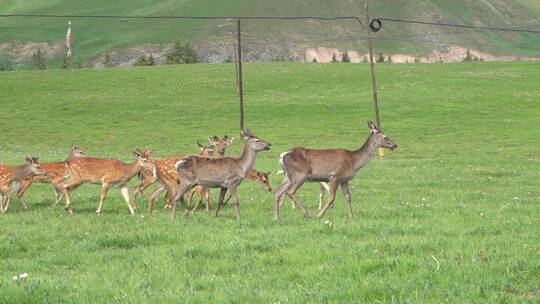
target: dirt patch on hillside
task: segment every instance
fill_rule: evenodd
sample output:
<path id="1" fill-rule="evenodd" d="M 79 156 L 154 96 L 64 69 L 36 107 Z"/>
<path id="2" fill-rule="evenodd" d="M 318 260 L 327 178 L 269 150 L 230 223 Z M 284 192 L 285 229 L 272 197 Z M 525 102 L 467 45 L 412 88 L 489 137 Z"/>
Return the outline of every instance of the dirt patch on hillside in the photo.
<path id="1" fill-rule="evenodd" d="M 505 56 L 496 56 L 492 54 L 473 49 L 469 49 L 458 45 L 450 45 L 445 52 L 438 50 L 434 50 L 429 54 L 425 56 L 416 56 L 404 54 L 384 54 L 385 58 L 391 57 L 393 63 L 411 63 L 417 61 L 423 63 L 452 62 L 461 62 L 466 56 L 468 50 L 471 56 L 475 57 L 483 61 L 503 61 L 526 60 L 530 60 L 535 61 L 540 60 L 540 57 L 528 56 L 517 56 L 513 55 Z M 315 48 L 307 48 L 304 53 L 305 61 L 308 62 L 316 61 L 322 63 L 328 63 L 332 61 L 332 57 L 335 56 L 338 61 L 341 61 L 342 55 L 345 51 L 336 48 L 319 47 Z M 359 53 L 353 50 L 346 50 L 352 62 L 360 62 L 364 61 L 364 57 L 367 59 L 369 55 L 366 53 Z M 378 58 L 378 53 L 373 55 Z"/>
<path id="2" fill-rule="evenodd" d="M 63 43 L 59 42 L 52 43 L 48 42 L 24 42 L 16 40 L 0 44 L 0 53 L 9 58 L 15 62 L 20 62 L 25 61 L 31 59 L 32 55 L 37 52 L 39 48 L 46 58 L 51 59 L 56 57 L 61 54 L 62 54 L 64 47 Z"/>

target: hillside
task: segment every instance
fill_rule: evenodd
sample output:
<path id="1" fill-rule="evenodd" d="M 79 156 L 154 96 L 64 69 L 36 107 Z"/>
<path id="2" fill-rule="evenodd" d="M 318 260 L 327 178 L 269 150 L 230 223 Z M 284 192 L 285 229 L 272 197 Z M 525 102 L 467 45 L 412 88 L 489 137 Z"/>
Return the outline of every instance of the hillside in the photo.
<path id="1" fill-rule="evenodd" d="M 109 52 L 121 63 L 144 54 L 153 53 L 160 57 L 166 52 L 171 43 L 177 39 L 192 40 L 205 60 L 211 62 L 221 62 L 233 52 L 233 40 L 234 22 L 230 20 L 173 20 L 73 19 L 74 53 L 84 61 L 95 63 L 100 61 L 99 56 Z M 0 2 L 0 13 L 123 15 L 147 16 L 152 15 L 267 15 L 282 16 L 305 15 L 328 16 L 363 16 L 363 0 L 342 1 L 333 4 L 319 0 L 287 1 L 283 0 L 269 1 L 230 0 L 216 1 L 207 0 L 159 1 L 96 1 L 68 0 L 42 1 L 5 0 Z M 365 30 L 352 21 L 244 21 L 243 27 L 244 51 L 247 60 L 269 60 L 278 57 L 300 60 L 306 60 L 306 49 L 327 48 L 321 52 L 334 52 L 333 47 L 342 50 L 353 50 L 361 54 L 366 53 Z M 376 35 L 375 51 L 394 54 L 406 54 L 414 56 L 428 55 L 434 50 L 445 52 L 454 45 L 486 52 L 498 56 L 510 55 L 529 56 L 540 56 L 540 35 L 516 33 L 491 32 L 430 26 L 408 25 L 386 22 L 382 31 Z M 378 16 L 490 26 L 540 28 L 540 6 L 536 0 L 493 0 L 471 1 L 465 0 L 399 1 L 383 0 L 373 2 L 371 10 L 373 16 Z M 64 51 L 62 45 L 68 20 L 60 19 L 24 18 L 0 18 L 0 55 L 23 59 L 28 57 L 32 50 L 40 46 L 52 57 L 62 58 Z M 35 44 L 35 42 L 48 42 L 48 44 Z"/>

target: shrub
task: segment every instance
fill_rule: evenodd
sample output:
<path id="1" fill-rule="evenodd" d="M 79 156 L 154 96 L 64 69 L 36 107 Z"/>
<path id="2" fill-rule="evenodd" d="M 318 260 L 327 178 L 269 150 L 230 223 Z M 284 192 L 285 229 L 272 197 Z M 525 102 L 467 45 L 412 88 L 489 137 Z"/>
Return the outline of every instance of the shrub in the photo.
<path id="1" fill-rule="evenodd" d="M 190 42 L 183 43 L 178 40 L 175 44 L 172 51 L 166 55 L 166 64 L 183 64 L 196 63 L 200 62 L 200 58 L 196 51 Z"/>
<path id="2" fill-rule="evenodd" d="M 347 63 L 351 61 L 347 51 L 345 51 L 342 55 L 341 63 L 342 62 Z"/>
<path id="3" fill-rule="evenodd" d="M 38 48 L 37 52 L 32 55 L 32 64 L 34 68 L 43 70 L 46 69 L 47 69 L 47 62 L 45 57 L 40 48 Z"/>

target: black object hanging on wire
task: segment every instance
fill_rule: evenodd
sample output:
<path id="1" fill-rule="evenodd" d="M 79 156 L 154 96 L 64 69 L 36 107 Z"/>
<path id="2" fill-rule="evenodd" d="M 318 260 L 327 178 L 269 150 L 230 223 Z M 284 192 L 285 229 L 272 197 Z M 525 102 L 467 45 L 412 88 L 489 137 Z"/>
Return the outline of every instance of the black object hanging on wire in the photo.
<path id="1" fill-rule="evenodd" d="M 369 25 L 370 30 L 375 33 L 379 31 L 382 27 L 382 23 L 380 19 L 376 18 L 372 19 Z"/>

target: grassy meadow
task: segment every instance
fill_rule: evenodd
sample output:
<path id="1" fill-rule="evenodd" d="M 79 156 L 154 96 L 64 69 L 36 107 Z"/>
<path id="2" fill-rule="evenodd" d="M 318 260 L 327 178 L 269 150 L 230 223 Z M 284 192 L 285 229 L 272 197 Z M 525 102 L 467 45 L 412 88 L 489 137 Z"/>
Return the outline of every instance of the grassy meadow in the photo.
<path id="1" fill-rule="evenodd" d="M 73 194 L 74 215 L 67 214 L 61 206 L 54 207 L 52 186 L 36 183 L 25 195 L 32 210 L 25 211 L 15 198 L 8 213 L 0 215 L 0 303 L 146 302 L 287 303 L 319 302 L 344 303 L 539 303 L 540 295 L 540 62 L 505 63 L 377 65 L 383 131 L 400 145 L 397 151 L 387 152 L 385 160 L 375 159 L 360 171 L 351 184 L 354 218 L 348 219 L 342 195 L 339 191 L 334 209 L 330 209 L 323 219 L 306 219 L 286 201 L 279 224 L 273 221 L 273 196 L 251 181 L 245 181 L 239 189 L 242 220 L 237 224 L 230 203 L 217 219 L 203 211 L 194 212 L 190 219 L 171 220 L 168 208 L 149 215 L 146 202 L 140 198 L 136 216 L 131 216 L 117 188 L 110 190 L 101 216 L 96 216 L 100 187 L 86 184 Z M 42 162 L 64 160 L 73 144 L 78 144 L 90 155 L 134 161 L 131 151 L 138 146 L 155 148 L 154 158 L 197 152 L 196 143 L 214 135 L 238 135 L 238 99 L 236 94 L 234 64 L 216 65 L 192 65 L 128 68 L 0 72 L 0 143 L 0 163 L 21 164 L 26 156 L 38 156 Z M 279 154 L 294 146 L 358 148 L 370 134 L 365 123 L 373 117 L 368 64 L 246 64 L 244 75 L 246 123 L 256 135 L 272 143 L 272 151 L 260 152 L 255 168 L 273 172 L 272 184 L 275 189 L 283 177 L 277 175 Z M 299 190 L 299 197 L 315 215 L 318 202 L 318 185 L 309 183 Z M 241 146 L 237 140 L 227 152 L 238 155 Z M 26 272 L 28 279 L 13 281 L 13 276 Z M 211 192 L 214 204 L 218 193 Z"/>

